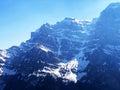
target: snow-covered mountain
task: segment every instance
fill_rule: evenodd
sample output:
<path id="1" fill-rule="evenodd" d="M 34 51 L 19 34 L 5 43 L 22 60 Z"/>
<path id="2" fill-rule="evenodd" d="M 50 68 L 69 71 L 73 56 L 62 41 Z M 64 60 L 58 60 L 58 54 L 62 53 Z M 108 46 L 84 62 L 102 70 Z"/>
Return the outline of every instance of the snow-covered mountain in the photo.
<path id="1" fill-rule="evenodd" d="M 119 12 L 120 7 L 120 3 L 112 3 L 103 11 L 101 13 L 100 17 L 96 18 L 91 21 L 81 21 L 75 18 L 66 18 L 62 21 L 58 22 L 54 25 L 51 25 L 47 23 L 43 25 L 38 29 L 34 32 L 31 33 L 31 38 L 25 42 L 24 42 L 19 46 L 12 46 L 11 48 L 4 50 L 0 50 L 0 90 L 63 90 L 101 90 L 119 90 L 120 88 L 120 35 L 119 37 L 120 29 L 120 10 Z"/>

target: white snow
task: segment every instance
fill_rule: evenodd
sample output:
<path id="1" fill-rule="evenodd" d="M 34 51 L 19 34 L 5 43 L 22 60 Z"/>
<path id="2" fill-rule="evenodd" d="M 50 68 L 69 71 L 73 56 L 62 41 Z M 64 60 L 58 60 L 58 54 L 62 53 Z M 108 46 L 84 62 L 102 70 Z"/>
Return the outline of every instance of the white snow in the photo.
<path id="1" fill-rule="evenodd" d="M 6 50 L 4 50 L 0 52 L 1 55 L 5 57 L 9 57 Z"/>
<path id="2" fill-rule="evenodd" d="M 78 61 L 75 59 L 76 60 L 72 60 L 66 63 L 60 63 L 58 64 L 58 68 L 54 69 L 52 69 L 48 67 L 43 67 L 45 68 L 41 71 L 44 72 L 48 73 L 58 76 L 56 77 L 60 77 L 64 79 L 67 79 L 76 83 L 77 81 L 77 75 L 76 74 L 72 72 L 72 68 L 73 69 L 77 70 L 78 65 Z M 64 74 L 60 72 L 62 70 L 67 70 L 65 74 L 64 72 Z"/>
<path id="3" fill-rule="evenodd" d="M 41 71 L 44 72 L 56 75 L 57 77 L 61 77 L 59 70 L 59 68 L 55 69 L 51 69 L 51 68 L 46 67 Z"/>
<path id="4" fill-rule="evenodd" d="M 76 19 L 74 19 L 74 23 L 75 22 L 79 24 L 81 23 L 80 20 Z"/>
<path id="5" fill-rule="evenodd" d="M 5 63 L 0 63 L 1 66 L 5 65 L 3 64 Z"/>
<path id="6" fill-rule="evenodd" d="M 46 52 L 52 51 L 46 47 L 42 45 L 41 45 L 37 47 Z"/>
<path id="7" fill-rule="evenodd" d="M 85 44 L 90 41 L 84 40 L 82 44 L 83 44 L 83 47 L 77 50 L 79 50 L 79 53 L 75 55 L 74 57 L 78 61 L 78 70 L 82 72 L 78 74 L 81 74 L 81 77 L 84 76 L 85 74 L 84 75 L 82 71 L 87 67 L 90 61 L 89 60 L 87 60 L 87 58 L 85 57 L 84 53 L 85 53 L 86 50 L 86 47 L 84 47 Z M 89 52 L 92 52 L 93 50 L 88 50 Z M 85 72 L 84 73 L 85 73 Z"/>
<path id="8" fill-rule="evenodd" d="M 79 20 L 74 17 L 66 17 L 64 20 L 64 22 L 68 22 L 73 21 L 71 22 L 78 23 L 79 25 L 80 21 L 81 20 Z"/>
<path id="9" fill-rule="evenodd" d="M 3 72 L 2 68 L 0 68 L 0 76 L 1 76 Z"/>
<path id="10" fill-rule="evenodd" d="M 61 55 L 61 49 L 60 51 L 61 47 L 61 40 L 58 38 L 57 37 L 58 47 L 59 45 L 57 54 L 60 55 Z"/>
<path id="11" fill-rule="evenodd" d="M 0 57 L 1 60 L 5 62 L 5 59 L 2 57 Z"/>
<path id="12" fill-rule="evenodd" d="M 44 77 L 47 75 L 43 74 L 38 73 L 41 72 L 39 69 L 38 72 L 34 72 L 33 73 L 28 75 L 29 78 L 31 76 L 42 77 L 40 76 Z"/>
<path id="13" fill-rule="evenodd" d="M 1 52 L 0 50 L 0 58 L 3 62 L 2 64 L 1 62 L 0 65 L 1 65 L 0 70 L 0 76 L 3 75 L 7 74 L 12 75 L 14 74 L 13 70 L 10 70 L 4 67 L 4 64 L 6 63 L 4 63 L 6 60 L 5 58 L 9 58 L 9 55 L 8 55 L 6 50 L 2 50 Z"/>
<path id="14" fill-rule="evenodd" d="M 14 75 L 16 72 L 13 70 L 11 70 L 5 67 L 4 67 L 0 69 L 0 75 Z"/>
<path id="15" fill-rule="evenodd" d="M 76 23 L 79 25 L 86 24 L 90 24 L 91 22 L 91 20 L 81 20 L 81 21 L 77 19 L 74 17 L 67 17 L 61 22 L 64 22 L 70 24 L 71 22 Z"/>
<path id="16" fill-rule="evenodd" d="M 75 60 L 72 60 L 66 63 L 59 63 L 58 65 L 62 68 L 70 70 L 71 69 L 76 69 L 77 71 L 78 63 L 77 59 L 73 59 Z"/>
<path id="17" fill-rule="evenodd" d="M 77 77 L 77 73 L 78 67 L 78 63 L 77 59 L 73 59 L 75 60 L 72 60 L 66 63 L 60 63 L 58 64 L 58 68 L 54 68 L 44 67 L 45 68 L 41 71 L 47 73 L 54 75 L 58 77 L 60 77 L 67 80 L 72 81 L 76 83 L 79 78 L 79 80 L 85 75 L 87 74 L 84 72 L 80 73 L 79 72 Z M 86 62 L 86 65 L 84 60 L 84 63 L 80 63 L 84 65 L 83 67 L 82 65 L 82 69 L 86 67 L 85 66 L 88 64 Z M 72 71 L 74 68 L 74 72 Z M 62 71 L 65 73 L 60 72 Z"/>
<path id="18" fill-rule="evenodd" d="M 9 58 L 9 55 L 8 55 L 6 50 L 2 50 L 1 52 L 0 50 L 0 59 L 5 62 L 6 59 L 4 58 Z"/>
<path id="19" fill-rule="evenodd" d="M 71 71 L 67 73 L 66 74 L 63 78 L 67 79 L 76 83 L 77 81 L 77 75 L 73 73 Z"/>
<path id="20" fill-rule="evenodd" d="M 1 67 L 0 66 L 0 76 L 1 76 L 3 72 L 3 68 L 2 67 L 4 64 L 5 63 L 0 63 Z"/>

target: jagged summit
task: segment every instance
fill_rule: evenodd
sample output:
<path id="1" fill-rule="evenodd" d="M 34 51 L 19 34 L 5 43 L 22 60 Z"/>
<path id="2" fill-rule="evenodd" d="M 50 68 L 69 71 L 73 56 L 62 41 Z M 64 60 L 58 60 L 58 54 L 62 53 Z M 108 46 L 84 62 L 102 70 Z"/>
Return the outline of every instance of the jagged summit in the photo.
<path id="1" fill-rule="evenodd" d="M 80 24 L 80 20 L 79 20 L 74 17 L 67 17 L 61 22 L 67 22 L 65 23 L 70 22 L 74 22 Z"/>
<path id="2" fill-rule="evenodd" d="M 69 29 L 74 30 L 78 30 L 83 27 L 84 27 L 85 24 L 89 24 L 92 22 L 90 21 L 85 20 L 87 21 L 81 21 L 73 17 L 67 17 L 65 18 L 61 21 L 55 23 L 57 24 L 52 25 L 48 23 L 44 24 L 38 29 L 37 28 L 36 32 L 33 33 L 38 33 L 43 31 L 43 32 L 47 30 L 52 30 L 55 29 L 53 30 L 58 29 L 65 29 L 63 30 Z"/>
<path id="3" fill-rule="evenodd" d="M 65 19 L 61 21 L 56 23 L 54 26 L 60 28 L 65 28 L 63 29 L 71 28 L 72 30 L 76 29 L 76 30 L 82 27 L 87 24 L 90 24 L 92 22 L 89 20 L 84 20 L 86 21 L 81 20 L 81 21 L 73 17 L 65 17 L 67 18 L 63 18 Z"/>

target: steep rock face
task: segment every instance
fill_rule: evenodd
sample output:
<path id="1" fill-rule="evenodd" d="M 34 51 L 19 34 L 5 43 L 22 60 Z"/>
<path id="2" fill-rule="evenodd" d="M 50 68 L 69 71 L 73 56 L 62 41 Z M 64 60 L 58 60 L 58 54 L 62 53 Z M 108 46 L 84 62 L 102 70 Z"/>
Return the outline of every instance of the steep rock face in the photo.
<path id="1" fill-rule="evenodd" d="M 100 40 L 100 44 L 108 44 L 119 45 L 120 41 L 119 39 L 120 37 L 119 35 L 120 31 L 120 22 L 119 24 L 120 20 L 120 16 L 119 18 L 120 14 L 119 10 L 120 8 L 120 3 L 113 3 L 109 5 L 101 14 L 96 24 L 96 28 L 95 32 L 96 38 L 97 36 Z"/>
<path id="2" fill-rule="evenodd" d="M 96 44 L 99 49 L 103 49 L 101 50 L 106 54 L 114 56 L 117 58 L 119 58 L 120 54 L 119 55 L 120 47 L 120 34 L 119 36 L 120 30 L 120 16 L 119 18 L 120 14 L 119 10 L 120 8 L 120 3 L 113 3 L 109 5 L 101 14 L 97 21 L 95 26 L 95 30 L 93 30 L 92 38 L 94 39 L 93 43 Z"/>
<path id="3" fill-rule="evenodd" d="M 63 21 L 59 22 L 58 22 L 54 25 L 44 24 L 41 28 L 36 31 L 38 32 L 33 32 L 31 35 L 31 40 L 30 38 L 29 42 L 39 43 L 49 48 L 57 54 L 59 58 L 63 59 L 61 60 L 65 60 L 67 61 L 73 59 L 74 56 L 80 52 L 80 48 L 88 41 L 88 37 L 85 36 L 90 32 L 85 30 L 87 29 L 85 28 L 88 28 L 90 24 L 90 22 L 88 21 L 83 21 L 83 22 L 78 20 L 74 18 L 65 18 Z"/>
<path id="4" fill-rule="evenodd" d="M 91 42 L 96 48 L 96 50 L 91 54 L 90 54 L 88 58 L 89 58 L 90 62 L 86 70 L 87 70 L 88 74 L 87 77 L 89 78 L 86 80 L 90 80 L 90 82 L 98 85 L 98 86 L 100 90 L 101 86 L 103 90 L 109 89 L 112 90 L 116 90 L 120 89 L 119 85 L 120 85 L 119 75 L 120 75 L 119 69 L 120 67 L 119 63 L 120 63 L 120 44 L 120 39 L 119 35 L 120 25 L 119 26 L 120 20 L 120 13 L 119 11 L 120 7 L 120 3 L 112 3 L 114 4 L 110 4 L 101 14 L 99 18 L 98 18 L 93 31 L 91 35 Z M 112 85 L 115 83 L 115 84 L 113 87 Z M 103 86 L 105 87 L 103 89 L 102 85 Z"/>

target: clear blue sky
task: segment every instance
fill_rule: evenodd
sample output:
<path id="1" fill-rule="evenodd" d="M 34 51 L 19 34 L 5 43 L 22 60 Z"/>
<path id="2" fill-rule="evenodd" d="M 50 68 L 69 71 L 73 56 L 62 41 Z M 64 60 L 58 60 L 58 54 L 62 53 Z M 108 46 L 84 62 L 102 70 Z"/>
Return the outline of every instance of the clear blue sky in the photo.
<path id="1" fill-rule="evenodd" d="M 91 19 L 95 17 L 98 17 L 101 11 L 108 5 L 112 2 L 116 2 L 120 1 L 120 0 L 0 0 L 0 49 L 5 49 L 13 45 L 19 45 L 21 42 L 26 40 L 30 38 L 30 32 L 34 31 L 40 27 L 43 24 L 47 22 L 51 24 L 53 24 L 58 21 L 62 20 L 66 17 L 74 17 L 81 20 Z"/>

